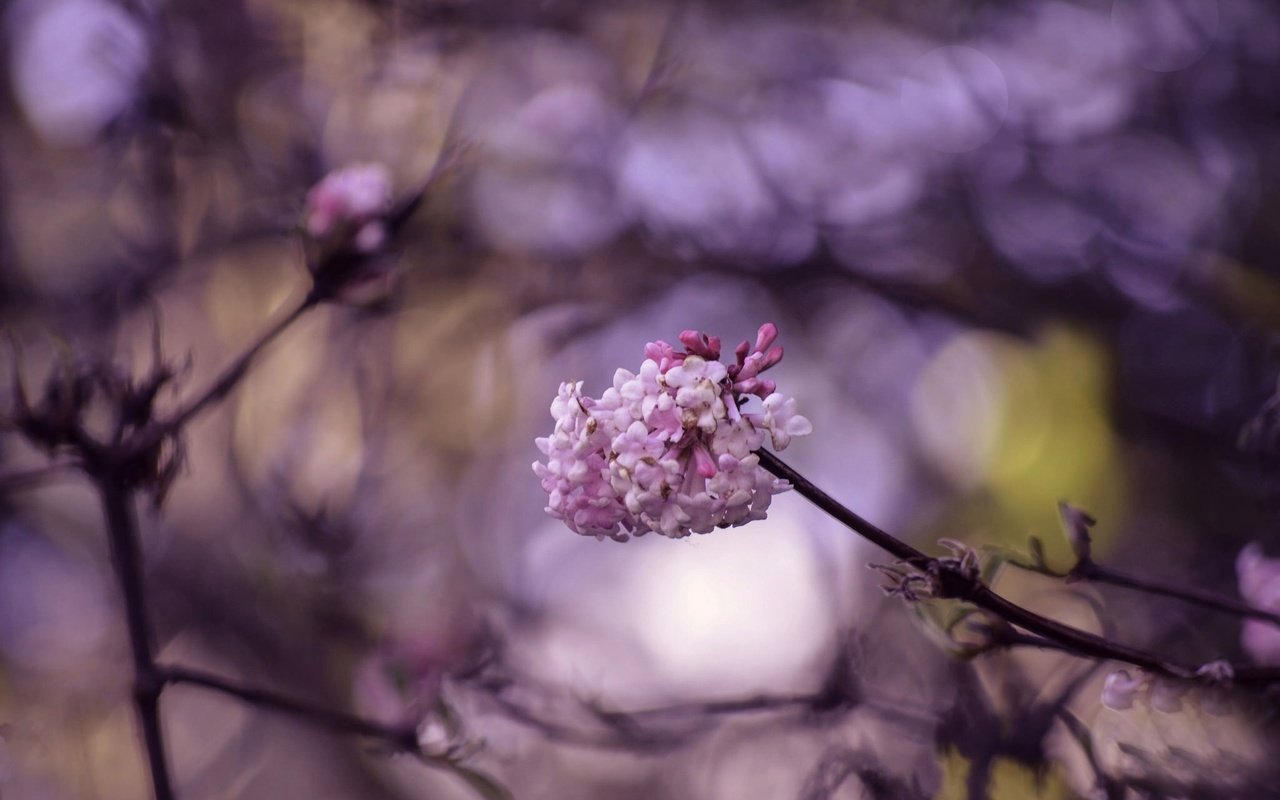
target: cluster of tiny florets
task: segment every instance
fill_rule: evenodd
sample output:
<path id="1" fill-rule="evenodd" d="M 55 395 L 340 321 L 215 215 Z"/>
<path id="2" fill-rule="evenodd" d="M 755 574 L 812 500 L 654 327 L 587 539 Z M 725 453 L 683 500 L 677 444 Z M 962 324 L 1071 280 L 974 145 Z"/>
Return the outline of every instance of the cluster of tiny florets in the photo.
<path id="1" fill-rule="evenodd" d="M 563 382 L 550 410 L 556 422 L 553 435 L 536 440 L 547 460 L 532 465 L 550 499 L 546 510 L 578 534 L 623 540 L 652 531 L 674 538 L 763 519 L 773 495 L 791 487 L 762 469 L 755 451 L 768 440 L 777 451 L 785 448 L 793 437 L 811 432 L 810 421 L 797 413 L 795 399 L 777 392 L 774 382 L 760 376 L 782 358 L 774 324 L 761 325 L 754 346 L 745 340 L 736 350 L 736 364 L 720 363 L 720 339 L 692 330 L 681 333 L 682 351 L 663 341 L 648 343 L 639 372 L 617 369 L 612 386 L 597 399 L 583 394 L 581 382 Z M 751 395 L 761 399 L 761 411 L 742 410 Z"/>

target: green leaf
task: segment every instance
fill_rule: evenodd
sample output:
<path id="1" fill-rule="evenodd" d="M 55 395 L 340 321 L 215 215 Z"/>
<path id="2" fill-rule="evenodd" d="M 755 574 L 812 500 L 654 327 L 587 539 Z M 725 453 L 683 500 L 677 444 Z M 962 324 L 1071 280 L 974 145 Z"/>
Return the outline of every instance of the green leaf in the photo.
<path id="1" fill-rule="evenodd" d="M 485 800 L 512 800 L 512 794 L 501 782 L 485 773 L 475 769 L 455 764 L 451 767 L 455 774 L 467 783 L 469 787 Z"/>

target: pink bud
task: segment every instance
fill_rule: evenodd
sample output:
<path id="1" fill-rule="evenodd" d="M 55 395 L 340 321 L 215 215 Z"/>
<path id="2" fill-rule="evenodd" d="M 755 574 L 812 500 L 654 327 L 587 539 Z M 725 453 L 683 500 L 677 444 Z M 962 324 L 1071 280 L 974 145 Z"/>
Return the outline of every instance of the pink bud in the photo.
<path id="1" fill-rule="evenodd" d="M 762 324 L 759 330 L 754 350 L 760 352 L 764 352 L 776 339 L 778 335 L 778 330 L 775 324 L 771 323 Z"/>
<path id="2" fill-rule="evenodd" d="M 694 330 L 685 330 L 680 334 L 680 339 L 690 353 L 697 355 L 709 360 L 715 360 L 719 358 L 720 352 L 720 337 L 709 337 L 706 333 Z"/>
<path id="3" fill-rule="evenodd" d="M 783 356 L 783 349 L 780 345 L 771 349 L 765 354 L 760 370 L 763 371 L 775 365 L 780 362 Z"/>

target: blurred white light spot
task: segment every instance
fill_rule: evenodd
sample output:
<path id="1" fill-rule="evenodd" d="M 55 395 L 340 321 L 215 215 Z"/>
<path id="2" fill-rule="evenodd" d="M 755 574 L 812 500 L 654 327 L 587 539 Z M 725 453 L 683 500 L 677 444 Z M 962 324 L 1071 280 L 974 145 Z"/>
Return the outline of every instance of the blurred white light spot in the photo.
<path id="1" fill-rule="evenodd" d="M 729 694 L 760 691 L 777 692 L 803 685 L 812 666 L 828 643 L 831 627 L 829 598 L 822 596 L 813 547 L 796 518 L 775 508 L 766 521 L 637 552 L 642 561 L 634 580 L 631 609 L 638 634 L 658 669 L 675 685 L 687 690 Z"/>
<path id="2" fill-rule="evenodd" d="M 55 0 L 51 2 L 27 2 L 14 7 L 7 17 L 14 41 L 13 74 L 15 92 L 33 127 L 48 141 L 61 145 L 84 145 L 128 106 L 148 58 L 146 39 L 138 24 L 117 5 L 99 0 Z"/>

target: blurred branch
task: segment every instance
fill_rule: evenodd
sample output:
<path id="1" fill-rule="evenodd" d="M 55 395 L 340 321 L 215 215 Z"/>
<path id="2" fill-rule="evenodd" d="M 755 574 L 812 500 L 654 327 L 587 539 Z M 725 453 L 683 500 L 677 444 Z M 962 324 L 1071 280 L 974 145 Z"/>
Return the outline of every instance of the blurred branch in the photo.
<path id="1" fill-rule="evenodd" d="M 254 360 L 265 347 L 277 338 L 310 310 L 321 303 L 325 296 L 312 289 L 302 301 L 265 331 L 225 368 L 212 384 L 188 401 L 168 418 L 154 423 L 141 434 L 134 446 L 135 451 L 144 451 L 157 445 L 165 438 L 176 433 L 191 420 L 214 403 L 226 397 L 245 376 Z"/>
<path id="2" fill-rule="evenodd" d="M 1006 554 L 1001 561 L 1027 571 L 1068 582 L 1089 581 L 1121 587 L 1153 595 L 1171 598 L 1241 617 L 1259 619 L 1280 626 L 1280 614 L 1206 590 L 1140 576 L 1098 563 L 1093 558 L 1090 531 L 1096 521 L 1083 511 L 1064 502 L 1059 504 L 1064 534 L 1076 558 L 1075 564 L 1065 572 L 1053 569 L 1046 562 L 1039 537 L 1031 537 L 1030 560 L 1026 560 L 1019 554 Z"/>
<path id="3" fill-rule="evenodd" d="M 117 464 L 107 461 L 91 473 L 98 485 L 105 518 L 110 547 L 119 585 L 125 602 L 126 620 L 134 669 L 134 700 L 144 739 L 155 800 L 171 800 L 175 797 L 165 755 L 163 734 L 159 713 L 159 700 L 163 684 L 154 659 L 154 645 L 146 607 L 140 548 L 133 505 L 134 493 L 123 484 Z"/>
<path id="4" fill-rule="evenodd" d="M 1197 669 L 1177 664 L 1159 656 L 1059 622 L 1031 611 L 995 593 L 981 578 L 976 567 L 976 554 L 971 567 L 964 559 L 932 557 L 877 527 L 836 501 L 770 452 L 763 449 L 756 451 L 763 466 L 774 475 L 788 481 L 800 495 L 859 535 L 898 558 L 901 563 L 919 572 L 902 574 L 901 585 L 891 591 L 914 600 L 913 587 L 924 586 L 931 597 L 966 601 L 1013 625 L 1044 638 L 1066 652 L 1082 657 L 1125 662 L 1157 675 L 1184 680 L 1197 680 Z M 1265 684 L 1280 682 L 1280 668 L 1229 664 L 1231 672 L 1238 683 Z"/>
<path id="5" fill-rule="evenodd" d="M 69 477 L 72 472 L 80 467 L 80 461 L 73 459 L 63 459 L 43 467 L 0 473 L 0 493 L 5 493 L 24 490 L 38 487 L 65 477 Z"/>
<path id="6" fill-rule="evenodd" d="M 416 754 L 430 760 L 440 758 L 422 752 L 415 726 L 389 726 L 347 713 L 320 708 L 269 690 L 247 686 L 203 671 L 177 666 L 158 666 L 158 675 L 162 683 L 198 687 L 230 696 L 252 706 L 276 711 L 300 717 L 311 723 L 334 731 L 378 740 L 390 746 L 394 751 Z"/>

